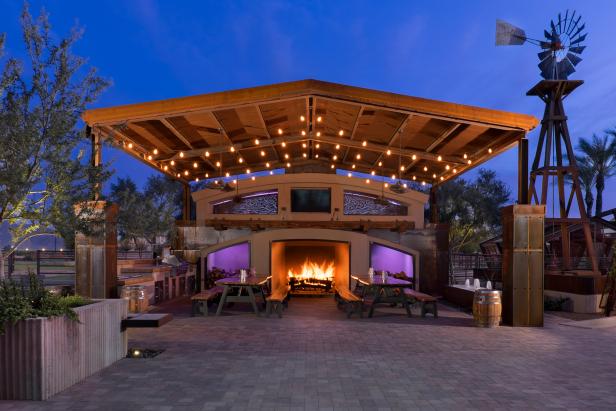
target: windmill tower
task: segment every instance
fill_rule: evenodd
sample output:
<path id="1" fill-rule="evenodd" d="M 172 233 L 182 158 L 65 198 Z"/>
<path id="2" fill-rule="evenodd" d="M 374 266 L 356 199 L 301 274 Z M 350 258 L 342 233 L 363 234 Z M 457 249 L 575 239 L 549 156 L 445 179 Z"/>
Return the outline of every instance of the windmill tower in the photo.
<path id="1" fill-rule="evenodd" d="M 520 45 L 527 43 L 539 46 L 541 50 L 538 54 L 540 61 L 539 66 L 543 79 L 526 93 L 530 96 L 538 96 L 545 104 L 545 108 L 537 148 L 531 169 L 527 203 L 546 205 L 551 196 L 552 210 L 552 218 L 546 218 L 546 225 L 554 228 L 553 232 L 558 234 L 561 243 L 562 271 L 574 270 L 571 256 L 570 233 L 574 225 L 581 225 L 583 232 L 586 251 L 593 273 L 599 271 L 597 258 L 590 227 L 590 222 L 584 204 L 579 178 L 579 171 L 571 142 L 563 100 L 582 84 L 583 80 L 568 80 L 568 76 L 575 72 L 575 67 L 582 60 L 580 56 L 586 47 L 582 45 L 588 34 L 584 33 L 585 25 L 581 23 L 581 16 L 567 12 L 563 15 L 559 12 L 557 20 L 551 20 L 549 30 L 544 30 L 545 41 L 527 37 L 524 30 L 501 20 L 496 21 L 496 45 Z M 574 201 L 579 212 L 579 217 L 572 217 L 571 212 Z M 548 189 L 552 179 L 552 192 Z"/>

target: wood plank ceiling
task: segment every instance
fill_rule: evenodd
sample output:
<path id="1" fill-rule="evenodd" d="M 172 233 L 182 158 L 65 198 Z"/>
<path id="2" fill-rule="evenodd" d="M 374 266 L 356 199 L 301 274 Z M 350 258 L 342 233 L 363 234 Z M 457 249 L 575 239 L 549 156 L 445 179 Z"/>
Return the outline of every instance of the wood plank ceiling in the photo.
<path id="1" fill-rule="evenodd" d="M 310 163 L 324 163 L 333 171 L 337 168 L 389 176 L 433 184 L 439 184 L 476 166 L 512 146 L 537 124 L 537 119 L 531 116 L 441 102 L 311 80 L 295 82 L 157 102 L 90 110 L 84 114 L 84 119 L 92 130 L 145 163 L 174 178 L 187 182 L 207 178 L 278 168 L 293 169 L 294 165 Z"/>

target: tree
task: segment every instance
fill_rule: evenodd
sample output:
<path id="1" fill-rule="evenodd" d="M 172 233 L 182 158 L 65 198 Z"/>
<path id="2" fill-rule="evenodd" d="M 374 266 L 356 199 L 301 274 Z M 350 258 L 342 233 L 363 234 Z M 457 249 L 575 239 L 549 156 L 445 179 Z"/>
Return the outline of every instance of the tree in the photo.
<path id="1" fill-rule="evenodd" d="M 579 182 L 584 195 L 585 208 L 588 216 L 592 216 L 592 209 L 594 202 L 593 188 L 595 184 L 595 171 L 593 165 L 586 156 L 581 156 L 577 155 L 576 158 L 579 174 Z M 567 173 L 568 182 L 571 183 L 571 176 Z"/>
<path id="2" fill-rule="evenodd" d="M 23 37 L 28 58 L 26 63 L 14 58 L 8 58 L 0 74 L 0 183 L 0 223 L 8 222 L 14 248 L 29 238 L 56 231 L 59 226 L 76 228 L 83 220 L 72 211 L 73 204 L 91 198 L 93 189 L 106 175 L 101 169 L 90 166 L 79 149 L 84 140 L 84 133 L 78 127 L 81 115 L 89 103 L 93 102 L 109 83 L 97 75 L 93 68 L 86 70 L 85 59 L 72 54 L 72 48 L 81 35 L 81 30 L 74 29 L 67 37 L 56 40 L 52 34 L 48 16 L 43 12 L 35 21 L 25 5 L 21 17 Z M 0 252 L 0 276 L 3 276 L 3 256 Z"/>
<path id="3" fill-rule="evenodd" d="M 440 187 L 437 196 L 439 211 L 439 220 L 450 223 L 450 249 L 455 252 L 471 252 L 479 250 L 479 243 L 495 235 L 500 229 L 501 222 L 500 217 L 500 210 L 510 199 L 510 190 L 504 182 L 496 178 L 496 174 L 493 170 L 480 169 L 479 174 L 475 181 L 470 181 L 460 178 L 449 181 Z"/>
<path id="4" fill-rule="evenodd" d="M 594 176 L 596 191 L 596 202 L 595 215 L 600 215 L 602 211 L 603 201 L 603 192 L 605 188 L 605 181 L 616 174 L 616 130 L 607 130 L 603 137 L 593 136 L 591 141 L 581 138 L 577 147 L 582 153 L 589 165 L 594 171 Z"/>
<path id="5" fill-rule="evenodd" d="M 144 191 L 140 192 L 130 177 L 124 178 L 118 178 L 117 182 L 111 185 L 110 200 L 119 205 L 118 226 L 118 231 L 122 239 L 132 240 L 135 247 L 140 246 L 143 250 L 145 246 L 144 240 L 151 245 L 155 244 L 157 237 L 163 236 L 168 238 L 174 223 L 181 211 L 182 191 L 182 185 L 164 176 L 150 176 L 147 181 Z"/>

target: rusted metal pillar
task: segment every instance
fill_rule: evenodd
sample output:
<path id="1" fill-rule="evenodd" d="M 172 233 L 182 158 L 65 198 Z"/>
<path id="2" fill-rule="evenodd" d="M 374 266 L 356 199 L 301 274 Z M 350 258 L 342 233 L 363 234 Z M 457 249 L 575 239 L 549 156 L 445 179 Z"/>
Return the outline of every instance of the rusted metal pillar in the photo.
<path id="1" fill-rule="evenodd" d="M 91 166 L 97 168 L 101 166 L 102 162 L 102 146 L 99 134 L 93 133 L 90 126 L 86 126 L 86 134 L 90 137 L 91 143 Z M 97 201 L 100 199 L 101 191 L 101 187 L 100 183 L 96 183 L 92 195 L 92 200 Z"/>
<path id="2" fill-rule="evenodd" d="M 530 204 L 530 199 L 528 193 L 529 182 L 528 157 L 528 139 L 525 137 L 518 142 L 518 204 Z"/>
<path id="3" fill-rule="evenodd" d="M 432 186 L 430 189 L 429 197 L 430 207 L 430 223 L 437 224 L 439 223 L 439 215 L 437 199 L 437 186 Z"/>
<path id="4" fill-rule="evenodd" d="M 182 221 L 191 221 L 191 192 L 190 185 L 186 183 L 183 184 L 182 211 Z"/>

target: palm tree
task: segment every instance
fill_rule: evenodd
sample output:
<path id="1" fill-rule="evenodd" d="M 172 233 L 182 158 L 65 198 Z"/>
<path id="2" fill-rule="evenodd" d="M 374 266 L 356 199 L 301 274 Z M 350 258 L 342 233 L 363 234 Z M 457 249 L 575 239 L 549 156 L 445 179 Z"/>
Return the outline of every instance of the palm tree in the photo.
<path id="1" fill-rule="evenodd" d="M 616 129 L 611 130 L 607 130 L 603 137 L 593 136 L 591 142 L 581 137 L 577 148 L 581 151 L 593 170 L 596 190 L 596 202 L 595 215 L 600 215 L 602 211 L 603 199 L 602 195 L 605 188 L 605 181 L 616 174 Z"/>
<path id="2" fill-rule="evenodd" d="M 584 195 L 584 200 L 586 207 L 586 212 L 588 216 L 592 215 L 592 209 L 594 202 L 593 190 L 595 183 L 595 171 L 593 166 L 588 157 L 576 155 L 576 160 L 579 173 L 579 183 Z M 566 176 L 570 178 L 570 174 Z"/>

